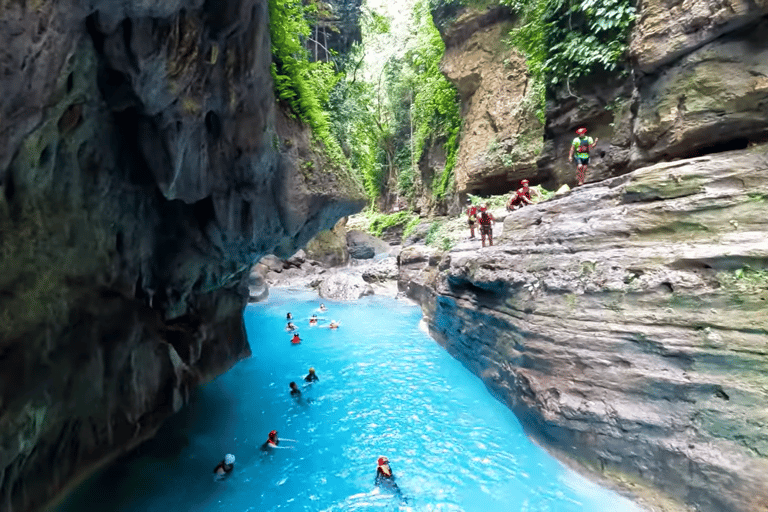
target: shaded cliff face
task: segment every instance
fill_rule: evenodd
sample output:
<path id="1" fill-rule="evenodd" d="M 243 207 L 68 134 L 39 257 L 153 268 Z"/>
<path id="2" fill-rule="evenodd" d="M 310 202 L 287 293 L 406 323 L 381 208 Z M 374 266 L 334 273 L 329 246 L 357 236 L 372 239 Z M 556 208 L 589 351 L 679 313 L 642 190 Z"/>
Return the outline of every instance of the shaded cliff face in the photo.
<path id="1" fill-rule="evenodd" d="M 524 57 L 504 41 L 513 26 L 511 13 L 505 9 L 496 8 L 487 11 L 463 10 L 448 22 L 441 19 L 442 12 L 435 12 L 435 19 L 446 45 L 446 51 L 440 68 L 461 94 L 463 124 L 455 174 L 457 191 L 484 195 L 505 193 L 518 187 L 520 179 L 527 178 L 542 182 L 547 176 L 537 177 L 536 161 L 542 145 L 543 127 L 535 115 L 535 106 L 529 96 L 532 92 Z"/>
<path id="2" fill-rule="evenodd" d="M 768 304 L 768 144 L 749 149 L 652 166 L 601 183 L 579 188 L 566 197 L 524 209 L 506 217 L 499 246 L 478 251 L 439 254 L 406 247 L 401 254 L 400 288 L 423 304 L 433 336 L 471 369 L 516 412 L 534 437 L 603 474 L 636 487 L 648 484 L 702 512 L 758 512 L 768 510 Z"/>
<path id="3" fill-rule="evenodd" d="M 268 252 L 288 257 L 318 232 L 365 205 L 360 187 L 344 173 L 323 173 L 324 162 L 310 148 L 307 130 L 276 111 L 269 71 L 270 49 L 266 1 L 114 1 L 4 2 L 0 8 L 0 56 L 0 286 L 0 508 L 8 511 L 35 510 L 83 475 L 152 435 L 164 418 L 181 407 L 196 384 L 211 379 L 251 352 L 243 333 L 241 314 L 247 295 L 246 279 L 253 262 Z"/>
<path id="4" fill-rule="evenodd" d="M 457 191 L 464 192 L 502 193 L 514 188 L 521 174 L 554 188 L 564 183 L 576 185 L 575 166 L 566 160 L 577 126 L 587 126 L 590 135 L 600 139 L 592 153 L 587 180 L 592 182 L 620 175 L 657 162 L 743 148 L 768 137 L 768 57 L 765 52 L 768 47 L 768 2 L 754 2 L 699 0 L 682 4 L 652 0 L 640 3 L 630 46 L 631 60 L 626 78 L 599 76 L 559 93 L 548 103 L 543 142 L 527 109 L 514 108 L 498 109 L 494 105 L 521 105 L 520 88 L 493 86 L 491 94 L 464 94 L 463 110 L 466 121 L 457 168 Z M 477 53 L 478 42 L 494 25 L 466 23 L 473 18 L 493 20 L 494 10 L 472 14 L 464 8 L 445 6 L 434 11 L 448 48 L 452 41 L 462 41 L 444 57 L 445 74 L 464 92 L 476 89 L 492 66 Z M 525 68 L 513 49 L 505 50 L 510 83 L 526 84 L 527 77 Z M 489 144 L 484 151 L 482 141 L 495 133 L 499 144 Z M 512 128 L 512 136 L 504 134 L 505 127 Z M 538 144 L 530 144 L 532 139 L 543 143 L 543 151 Z M 507 188 L 503 190 L 503 177 L 507 177 Z"/>

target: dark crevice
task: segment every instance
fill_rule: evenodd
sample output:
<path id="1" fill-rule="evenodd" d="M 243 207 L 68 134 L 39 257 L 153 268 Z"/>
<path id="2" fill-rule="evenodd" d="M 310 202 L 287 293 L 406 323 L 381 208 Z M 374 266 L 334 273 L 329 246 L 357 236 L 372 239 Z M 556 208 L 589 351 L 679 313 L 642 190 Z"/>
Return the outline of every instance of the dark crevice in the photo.
<path id="1" fill-rule="evenodd" d="M 213 111 L 209 111 L 205 117 L 205 125 L 208 132 L 214 141 L 219 139 L 222 130 L 221 127 L 221 122 L 219 116 Z"/>
<path id="2" fill-rule="evenodd" d="M 4 178 L 2 183 L 3 187 L 3 191 L 6 202 L 10 203 L 12 202 L 16 192 L 14 179 L 13 174 L 10 170 L 5 172 Z"/>
<path id="3" fill-rule="evenodd" d="M 43 150 L 40 155 L 38 164 L 40 167 L 44 167 L 50 162 L 52 150 L 51 151 L 51 146 L 49 143 Z"/>
<path id="4" fill-rule="evenodd" d="M 196 202 L 192 206 L 192 213 L 197 222 L 201 232 L 205 232 L 207 226 L 215 220 L 215 210 L 212 198 L 209 196 Z"/>
<path id="5" fill-rule="evenodd" d="M 674 289 L 671 283 L 665 281 L 660 284 L 660 286 L 666 290 L 667 292 L 672 293 L 674 292 Z"/>
<path id="6" fill-rule="evenodd" d="M 750 141 L 746 136 L 720 142 L 679 154 L 677 158 L 685 159 L 705 156 L 711 154 L 737 150 L 742 150 L 748 147 Z"/>
<path id="7" fill-rule="evenodd" d="M 132 38 L 133 24 L 131 18 L 126 18 L 122 23 L 122 31 L 123 41 L 127 58 L 130 65 L 137 72 L 139 68 L 137 59 L 131 48 L 132 47 L 131 42 Z"/>
<path id="8" fill-rule="evenodd" d="M 66 84 L 66 89 L 67 93 L 71 93 L 74 87 L 74 77 L 72 72 L 68 76 Z"/>

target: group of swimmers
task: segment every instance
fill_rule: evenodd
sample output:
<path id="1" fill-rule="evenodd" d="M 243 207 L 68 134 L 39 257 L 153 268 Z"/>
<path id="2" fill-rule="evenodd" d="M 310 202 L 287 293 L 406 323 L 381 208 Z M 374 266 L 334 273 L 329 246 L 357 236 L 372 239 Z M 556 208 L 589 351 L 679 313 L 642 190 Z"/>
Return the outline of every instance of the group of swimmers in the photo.
<path id="1" fill-rule="evenodd" d="M 375 485 L 388 489 L 403 501 L 408 502 L 402 494 L 395 481 L 395 477 L 387 457 L 382 456 L 377 459 Z M 269 452 L 273 449 L 290 449 L 294 446 L 281 446 L 280 442 L 297 442 L 291 439 L 279 438 L 277 430 L 273 430 L 268 433 L 268 438 L 261 446 L 261 450 Z M 233 471 L 236 456 L 228 453 L 221 462 L 213 469 L 218 479 Z M 301 340 L 295 326 L 292 322 L 293 316 L 289 311 L 286 316 L 287 322 L 286 330 L 293 331 L 292 344 L 299 344 Z M 305 387 L 319 381 L 314 367 L 310 367 L 307 374 L 304 378 Z M 302 393 L 295 381 L 289 383 L 291 397 L 300 401 Z M 315 313 L 309 320 L 309 325 L 317 325 L 319 319 Z M 335 330 L 339 325 L 338 321 L 332 320 L 328 327 Z M 318 309 L 321 313 L 327 311 L 325 305 L 321 303 Z"/>
<path id="2" fill-rule="evenodd" d="M 286 327 L 286 331 L 292 332 L 291 343 L 294 344 L 300 344 L 302 341 L 296 326 L 292 321 L 293 317 L 289 311 L 286 316 L 287 323 Z M 312 314 L 309 320 L 309 326 L 317 326 L 320 319 L 316 314 Z M 332 319 L 328 326 L 331 329 L 336 329 L 339 327 L 340 323 Z M 327 308 L 321 302 L 319 309 L 320 312 L 326 312 Z"/>

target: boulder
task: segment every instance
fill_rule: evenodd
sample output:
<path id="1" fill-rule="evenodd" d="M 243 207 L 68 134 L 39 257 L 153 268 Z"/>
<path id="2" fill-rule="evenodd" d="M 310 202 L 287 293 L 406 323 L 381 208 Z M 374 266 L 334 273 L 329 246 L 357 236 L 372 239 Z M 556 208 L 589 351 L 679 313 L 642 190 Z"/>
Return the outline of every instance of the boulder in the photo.
<path id="1" fill-rule="evenodd" d="M 342 218 L 331 230 L 322 231 L 308 243 L 305 249 L 308 257 L 320 262 L 327 267 L 333 267 L 346 265 L 350 256 L 347 248 L 346 235 L 346 218 Z"/>
<path id="2" fill-rule="evenodd" d="M 269 287 L 267 283 L 267 274 L 269 270 L 267 266 L 262 264 L 257 264 L 252 269 L 248 278 L 249 298 L 249 302 L 259 302 L 267 299 L 269 294 Z"/>
<path id="3" fill-rule="evenodd" d="M 370 284 L 366 283 L 361 276 L 357 275 L 342 273 L 335 273 L 326 278 L 320 283 L 318 291 L 320 296 L 326 299 L 339 300 L 355 300 L 374 293 L 373 289 Z"/>
<path id="4" fill-rule="evenodd" d="M 273 255 L 266 255 L 261 259 L 259 263 L 265 266 L 269 271 L 277 273 L 281 273 L 284 268 L 283 260 Z"/>
<path id="5" fill-rule="evenodd" d="M 378 254 L 388 254 L 390 249 L 390 245 L 383 241 L 365 232 L 358 230 L 352 230 L 346 233 L 346 242 L 350 257 L 357 259 L 369 259 Z"/>
<path id="6" fill-rule="evenodd" d="M 388 256 L 365 269 L 362 274 L 363 280 L 369 283 L 375 283 L 396 280 L 399 272 L 396 257 Z"/>

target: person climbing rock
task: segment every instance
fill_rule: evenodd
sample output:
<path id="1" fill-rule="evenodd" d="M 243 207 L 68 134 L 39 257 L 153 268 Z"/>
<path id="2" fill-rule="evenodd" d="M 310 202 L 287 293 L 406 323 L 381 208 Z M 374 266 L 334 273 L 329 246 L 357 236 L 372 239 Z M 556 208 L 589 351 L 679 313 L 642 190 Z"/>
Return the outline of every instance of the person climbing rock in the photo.
<path id="1" fill-rule="evenodd" d="M 585 178 L 589 161 L 589 151 L 594 148 L 598 141 L 598 138 L 593 139 L 586 136 L 587 130 L 585 127 L 581 127 L 576 130 L 578 136 L 573 139 L 569 152 L 568 162 L 573 159 L 575 149 L 575 158 L 577 165 L 577 175 L 578 185 L 583 185 Z"/>
<path id="2" fill-rule="evenodd" d="M 230 473 L 233 469 L 235 460 L 235 456 L 231 454 L 226 454 L 223 460 L 214 468 L 213 472 L 219 476 Z"/>
<path id="3" fill-rule="evenodd" d="M 475 238 L 475 225 L 477 221 L 477 207 L 472 204 L 472 199 L 468 197 L 467 200 L 468 209 L 467 207 L 468 224 L 470 231 L 470 238 L 473 239 Z"/>
<path id="4" fill-rule="evenodd" d="M 305 376 L 304 379 L 307 382 L 314 382 L 319 381 L 319 379 L 315 372 L 315 368 L 311 367 L 310 366 L 308 375 Z"/>
<path id="5" fill-rule="evenodd" d="M 531 196 L 532 193 L 538 197 L 542 197 L 538 190 L 529 188 L 529 180 L 525 179 L 521 181 L 521 188 L 517 189 L 511 196 L 506 208 L 509 212 L 529 204 L 533 204 Z"/>
<path id="6" fill-rule="evenodd" d="M 301 339 L 298 332 L 296 331 L 295 331 L 291 339 L 291 343 L 294 344 L 299 344 L 301 343 Z"/>
<path id="7" fill-rule="evenodd" d="M 486 236 L 488 239 L 490 247 L 493 245 L 493 224 L 495 220 L 492 214 L 487 211 L 487 204 L 483 204 L 480 208 L 480 213 L 478 217 L 478 221 L 480 225 L 480 231 L 482 244 L 482 248 L 486 246 Z"/>

